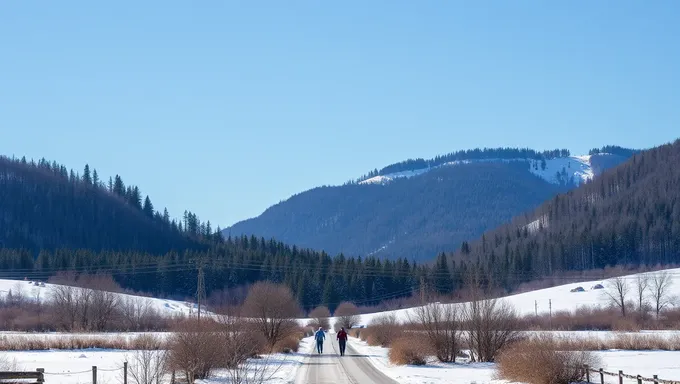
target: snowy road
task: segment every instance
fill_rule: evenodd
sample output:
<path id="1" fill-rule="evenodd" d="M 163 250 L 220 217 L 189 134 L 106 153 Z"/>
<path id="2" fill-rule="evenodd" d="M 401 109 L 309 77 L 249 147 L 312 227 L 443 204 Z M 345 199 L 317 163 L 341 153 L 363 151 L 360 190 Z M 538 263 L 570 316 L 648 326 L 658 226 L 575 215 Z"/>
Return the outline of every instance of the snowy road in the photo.
<path id="1" fill-rule="evenodd" d="M 341 357 L 339 353 L 339 347 L 335 339 L 335 334 L 328 333 L 324 345 L 323 354 L 317 355 L 316 348 L 314 344 L 314 349 L 304 361 L 297 374 L 295 384 L 329 384 L 333 383 L 342 384 L 367 384 L 371 383 L 380 384 L 396 384 L 396 382 L 386 376 L 374 367 L 367 356 L 359 354 L 352 346 L 350 341 L 347 345 L 345 356 Z"/>

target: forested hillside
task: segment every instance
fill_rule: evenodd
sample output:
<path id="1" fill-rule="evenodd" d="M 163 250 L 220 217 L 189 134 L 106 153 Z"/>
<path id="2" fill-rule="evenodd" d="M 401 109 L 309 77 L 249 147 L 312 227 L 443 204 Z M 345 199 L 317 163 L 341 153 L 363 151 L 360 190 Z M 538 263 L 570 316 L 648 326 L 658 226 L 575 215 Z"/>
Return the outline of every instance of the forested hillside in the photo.
<path id="1" fill-rule="evenodd" d="M 456 263 L 480 261 L 493 281 L 505 287 L 514 287 L 519 283 L 563 271 L 586 270 L 621 264 L 642 265 L 680 263 L 680 162 L 680 141 L 636 154 L 626 163 L 601 175 L 592 182 L 577 189 L 555 197 L 538 208 L 533 214 L 518 218 L 498 229 L 484 234 L 482 238 L 471 243 L 463 243 L 459 251 L 452 255 Z"/>
<path id="2" fill-rule="evenodd" d="M 30 250 L 36 255 L 39 250 L 61 248 L 82 248 L 94 250 L 136 250 L 148 252 L 166 252 L 173 249 L 202 248 L 198 238 L 215 233 L 208 222 L 202 224 L 194 214 L 185 211 L 183 223 L 171 220 L 167 210 L 161 211 L 156 210 L 149 196 L 143 197 L 138 186 L 126 186 L 121 177 L 117 175 L 106 182 L 100 178 L 96 170 L 86 165 L 81 175 L 57 163 L 41 159 L 38 163 L 24 159 L 11 159 L 0 156 L 0 246 L 8 248 L 20 248 Z"/>
<path id="3" fill-rule="evenodd" d="M 224 231 L 225 235 L 253 234 L 315 249 L 322 249 L 333 254 L 341 252 L 355 256 L 373 255 L 388 258 L 402 257 L 411 260 L 430 261 L 439 253 L 456 249 L 462 241 L 478 237 L 485 231 L 504 224 L 515 216 L 531 210 L 558 193 L 576 187 L 573 175 L 587 161 L 587 173 L 596 175 L 625 161 L 630 153 L 620 148 L 621 154 L 602 154 L 600 149 L 586 160 L 566 157 L 570 151 L 560 150 L 540 152 L 527 149 L 492 149 L 463 151 L 427 160 L 417 159 L 391 165 L 368 175 L 380 175 L 429 167 L 427 171 L 411 177 L 399 177 L 383 183 L 350 183 L 340 186 L 316 188 L 296 195 L 271 207 L 258 217 L 239 222 Z M 560 164 L 558 169 L 546 170 L 546 158 L 549 164 Z M 441 165 L 458 160 L 470 160 L 454 165 Z M 619 147 L 607 147 L 603 149 L 615 149 Z"/>

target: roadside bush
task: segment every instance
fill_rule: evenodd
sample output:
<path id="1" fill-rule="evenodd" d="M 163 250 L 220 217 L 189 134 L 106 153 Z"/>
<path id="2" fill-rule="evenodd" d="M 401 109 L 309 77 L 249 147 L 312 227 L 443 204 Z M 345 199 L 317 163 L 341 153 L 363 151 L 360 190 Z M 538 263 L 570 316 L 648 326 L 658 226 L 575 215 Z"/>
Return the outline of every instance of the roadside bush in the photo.
<path id="1" fill-rule="evenodd" d="M 513 382 L 524 382 L 530 384 L 568 384 L 583 381 L 586 374 L 584 366 L 597 367 L 600 363 L 591 351 L 560 351 L 552 338 L 548 336 L 542 336 L 529 340 L 520 341 L 507 346 L 497 357 L 497 371 L 499 378 Z"/>
<path id="2" fill-rule="evenodd" d="M 395 314 L 385 314 L 385 315 L 381 315 L 374 318 L 366 329 L 367 337 L 366 341 L 369 345 L 374 346 L 389 347 L 391 343 L 400 333 L 399 324 Z"/>
<path id="3" fill-rule="evenodd" d="M 430 354 L 430 348 L 427 343 L 423 338 L 415 336 L 402 336 L 395 339 L 392 344 L 389 354 L 389 359 L 391 363 L 398 365 L 425 365 L 428 357 Z"/>
<path id="4" fill-rule="evenodd" d="M 224 360 L 224 345 L 221 346 L 219 334 L 210 327 L 196 321 L 192 320 L 180 325 L 169 339 L 168 362 L 169 368 L 183 372 L 188 383 L 193 383 L 197 379 L 207 379 L 211 374 L 213 369 L 219 366 L 220 362 Z"/>

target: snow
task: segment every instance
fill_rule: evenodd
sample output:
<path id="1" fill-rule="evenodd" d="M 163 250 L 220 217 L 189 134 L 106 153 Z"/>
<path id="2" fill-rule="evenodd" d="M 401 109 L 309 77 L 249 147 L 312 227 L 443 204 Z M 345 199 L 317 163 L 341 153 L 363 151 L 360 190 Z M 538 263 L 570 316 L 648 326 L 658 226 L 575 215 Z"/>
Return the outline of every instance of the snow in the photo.
<path id="1" fill-rule="evenodd" d="M 605 279 L 603 280 L 594 280 L 565 284 L 549 288 L 510 295 L 501 299 L 512 305 L 520 316 L 548 314 L 551 310 L 553 314 L 560 311 L 573 312 L 581 308 L 602 308 L 610 305 L 604 289 L 592 289 L 599 284 L 606 288 L 614 279 Z M 399 322 L 406 322 L 415 315 L 416 308 L 408 308 L 376 313 L 362 314 L 359 325 L 366 326 L 375 318 L 382 315 L 389 315 L 394 314 Z M 670 275 L 672 282 L 668 292 L 670 297 L 680 298 L 680 268 L 664 270 Z M 638 274 L 623 276 L 624 281 L 628 284 L 632 299 L 633 286 Z M 578 287 L 582 287 L 584 292 L 571 292 L 571 290 Z M 299 319 L 300 324 L 305 324 L 311 319 Z M 641 275 L 651 276 L 658 272 L 648 272 Z M 332 327 L 337 319 L 331 317 L 330 322 Z M 448 305 L 459 306 L 463 304 L 445 304 Z"/>
<path id="2" fill-rule="evenodd" d="M 25 299 L 45 302 L 50 300 L 53 292 L 58 285 L 46 283 L 36 285 L 34 281 L 10 280 L 0 279 L 0 297 L 6 296 L 11 290 L 13 295 L 21 294 Z M 159 314 L 170 317 L 177 315 L 185 315 L 194 314 L 198 311 L 195 303 L 146 297 L 120 293 L 116 293 L 122 301 L 131 299 L 144 301 Z M 202 308 L 201 313 L 204 313 Z"/>
<path id="3" fill-rule="evenodd" d="M 566 180 L 570 180 L 573 176 L 573 182 L 577 185 L 592 179 L 595 175 L 590 160 L 590 156 L 586 155 L 584 156 L 573 156 L 546 160 L 546 167 L 543 169 L 540 161 L 533 161 L 530 170 L 532 173 L 553 184 L 562 184 L 556 175 L 562 171 L 566 172 Z"/>
<path id="4" fill-rule="evenodd" d="M 514 162 L 521 161 L 528 162 L 530 166 L 530 172 L 553 184 L 563 184 L 573 179 L 573 182 L 578 185 L 593 178 L 595 174 L 590 159 L 591 155 L 582 155 L 580 156 L 573 156 L 547 159 L 545 170 L 541 165 L 541 161 L 520 158 L 514 159 L 493 159 L 465 160 L 448 162 L 434 167 L 399 172 L 376 176 L 362 181 L 358 184 L 386 184 L 396 179 L 403 178 L 409 178 L 425 174 L 431 170 L 443 167 L 455 166 L 463 164 L 467 164 L 487 162 Z M 562 180 L 556 175 L 564 170 L 566 177 Z"/>
<path id="5" fill-rule="evenodd" d="M 98 383 L 105 384 L 122 384 L 123 364 L 126 360 L 131 362 L 135 351 L 106 350 L 101 349 L 90 349 L 86 350 L 60 351 L 55 350 L 34 352 L 24 351 L 3 353 L 0 357 L 9 362 L 11 370 L 24 371 L 33 371 L 42 367 L 45 371 L 45 381 L 50 384 L 83 384 L 92 382 L 92 367 L 96 365 Z M 259 359 L 251 359 L 247 371 L 252 372 L 267 370 L 262 376 L 267 379 L 264 383 L 271 384 L 285 384 L 293 382 L 296 372 L 306 356 L 312 349 L 312 337 L 301 340 L 299 353 L 266 355 Z M 229 371 L 217 369 L 211 379 L 196 381 L 200 384 L 226 384 L 230 383 Z"/>
<path id="6" fill-rule="evenodd" d="M 385 175 L 381 175 L 377 176 L 361 181 L 360 184 L 383 184 L 398 178 L 408 178 L 426 173 L 431 169 L 429 168 L 425 168 L 423 169 L 414 170 L 408 171 L 398 172 Z"/>
<path id="7" fill-rule="evenodd" d="M 380 347 L 368 346 L 365 342 L 351 337 L 350 342 L 359 354 L 366 355 L 374 366 L 386 375 L 402 384 L 414 384 L 418 383 L 439 384 L 447 383 L 456 384 L 501 384 L 507 382 L 496 378 L 495 363 L 470 363 L 462 360 L 455 363 L 441 363 L 431 358 L 425 366 L 401 366 L 390 364 L 388 357 L 389 349 Z M 617 372 L 621 369 L 625 374 L 649 377 L 656 375 L 661 379 L 672 380 L 680 380 L 680 367 L 677 363 L 680 358 L 680 351 L 626 351 L 613 350 L 593 352 L 602 362 L 602 367 L 597 367 L 609 372 Z M 610 377 L 605 377 L 607 383 L 618 383 L 618 378 Z M 593 382 L 599 382 L 599 377 L 595 378 L 594 374 L 590 376 Z M 624 380 L 624 383 L 635 383 L 635 380 Z"/>

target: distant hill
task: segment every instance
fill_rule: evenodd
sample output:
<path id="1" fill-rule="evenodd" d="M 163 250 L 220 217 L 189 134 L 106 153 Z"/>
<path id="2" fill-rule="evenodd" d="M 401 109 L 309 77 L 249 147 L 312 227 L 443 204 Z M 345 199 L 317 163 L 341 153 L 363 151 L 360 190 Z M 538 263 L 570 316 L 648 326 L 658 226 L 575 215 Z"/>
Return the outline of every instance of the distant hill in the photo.
<path id="1" fill-rule="evenodd" d="M 254 234 L 332 253 L 343 253 L 354 256 L 373 256 L 430 261 L 439 253 L 457 248 L 462 241 L 477 237 L 485 231 L 503 224 L 518 214 L 529 211 L 559 193 L 574 188 L 598 174 L 625 161 L 630 154 L 621 149 L 622 153 L 614 154 L 595 149 L 590 156 L 571 156 L 567 149 L 539 152 L 528 149 L 499 148 L 456 152 L 429 160 L 413 159 L 375 170 L 356 180 L 341 186 L 319 187 L 296 195 L 269 208 L 260 216 L 237 223 L 223 232 L 227 235 Z"/>

